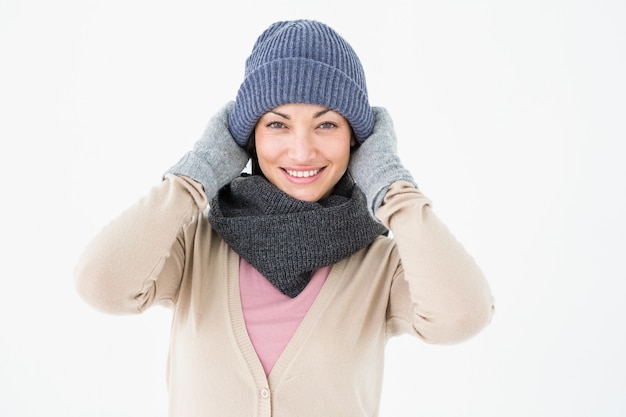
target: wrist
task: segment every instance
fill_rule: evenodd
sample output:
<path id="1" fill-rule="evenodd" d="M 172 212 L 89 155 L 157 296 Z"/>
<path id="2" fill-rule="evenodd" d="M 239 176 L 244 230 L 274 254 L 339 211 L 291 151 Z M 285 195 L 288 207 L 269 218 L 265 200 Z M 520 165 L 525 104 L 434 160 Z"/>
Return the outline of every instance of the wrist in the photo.
<path id="1" fill-rule="evenodd" d="M 368 204 L 368 208 L 373 215 L 380 206 L 387 191 L 392 184 L 398 181 L 404 181 L 414 185 L 417 189 L 417 185 L 410 172 L 401 165 L 390 166 L 380 166 L 376 169 L 362 170 L 361 174 L 366 173 L 366 175 L 358 175 L 354 178 L 356 183 L 366 196 Z"/>

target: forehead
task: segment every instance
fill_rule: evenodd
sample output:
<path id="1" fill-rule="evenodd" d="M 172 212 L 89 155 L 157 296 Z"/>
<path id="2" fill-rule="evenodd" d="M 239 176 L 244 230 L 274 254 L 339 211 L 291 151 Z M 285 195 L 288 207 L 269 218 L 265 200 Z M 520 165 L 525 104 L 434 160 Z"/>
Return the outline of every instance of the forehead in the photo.
<path id="1" fill-rule="evenodd" d="M 297 117 L 307 117 L 316 118 L 324 115 L 344 118 L 341 114 L 327 107 L 315 104 L 303 103 L 289 103 L 278 106 L 270 110 L 265 114 L 275 114 L 289 119 Z"/>

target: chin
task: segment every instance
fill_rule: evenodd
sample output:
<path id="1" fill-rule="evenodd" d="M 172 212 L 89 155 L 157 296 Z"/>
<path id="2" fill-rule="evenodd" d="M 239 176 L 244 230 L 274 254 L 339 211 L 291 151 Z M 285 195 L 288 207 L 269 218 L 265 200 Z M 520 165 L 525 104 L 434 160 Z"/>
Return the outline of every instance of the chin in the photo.
<path id="1" fill-rule="evenodd" d="M 302 192 L 302 190 L 298 190 L 296 191 L 292 190 L 291 192 L 287 190 L 282 190 L 293 198 L 303 201 L 310 202 L 316 202 L 323 198 L 328 193 L 312 192 Z"/>
<path id="2" fill-rule="evenodd" d="M 307 202 L 316 202 L 321 199 L 321 197 L 308 195 L 304 195 L 296 193 L 297 194 L 290 193 L 289 195 L 295 199 Z"/>

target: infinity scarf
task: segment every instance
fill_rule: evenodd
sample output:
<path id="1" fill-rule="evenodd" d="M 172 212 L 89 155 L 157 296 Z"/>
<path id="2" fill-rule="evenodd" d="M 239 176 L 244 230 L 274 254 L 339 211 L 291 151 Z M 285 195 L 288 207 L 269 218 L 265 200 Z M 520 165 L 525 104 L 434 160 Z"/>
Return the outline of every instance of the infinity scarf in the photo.
<path id="1" fill-rule="evenodd" d="M 369 244 L 379 235 L 387 233 L 387 229 L 372 218 L 367 210 L 365 196 L 346 173 L 340 180 L 330 196 L 317 202 L 307 202 L 296 199 L 283 192 L 261 176 L 244 174 L 222 188 L 212 200 L 208 218 L 215 231 L 244 259 L 261 273 L 279 290 L 290 297 L 295 297 L 305 288 L 316 269 L 333 264 L 353 254 Z"/>

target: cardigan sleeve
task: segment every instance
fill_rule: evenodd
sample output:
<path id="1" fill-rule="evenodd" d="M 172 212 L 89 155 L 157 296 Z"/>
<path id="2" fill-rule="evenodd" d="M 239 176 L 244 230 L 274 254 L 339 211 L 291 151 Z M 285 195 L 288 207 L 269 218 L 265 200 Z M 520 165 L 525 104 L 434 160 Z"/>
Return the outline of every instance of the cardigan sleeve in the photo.
<path id="1" fill-rule="evenodd" d="M 393 333 L 408 331 L 431 343 L 447 344 L 460 342 L 474 335 L 490 322 L 494 309 L 494 301 L 488 284 L 482 272 L 474 260 L 435 214 L 431 207 L 431 202 L 412 184 L 399 180 L 390 186 L 376 215 L 382 223 L 391 230 L 400 256 L 401 264 L 392 283 L 388 310 Z"/>
<path id="2" fill-rule="evenodd" d="M 194 221 L 207 205 L 207 200 L 200 184 L 188 178 L 168 174 L 160 184 L 103 228 L 86 247 L 79 259 L 75 269 L 75 285 L 81 297 L 94 307 L 105 312 L 122 314 L 139 313 L 154 304 L 172 305 L 176 299 L 185 264 L 184 245 L 182 234 L 185 228 Z"/>

